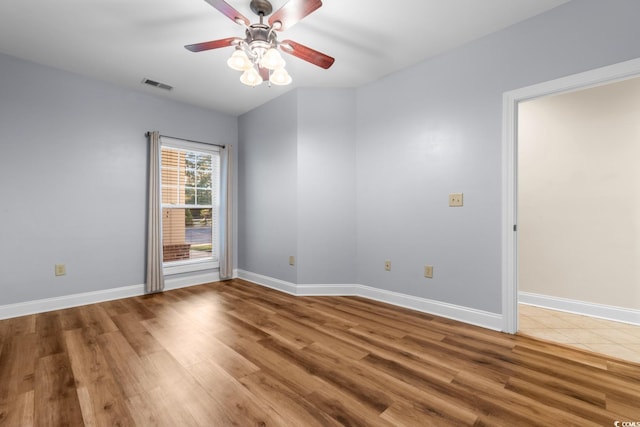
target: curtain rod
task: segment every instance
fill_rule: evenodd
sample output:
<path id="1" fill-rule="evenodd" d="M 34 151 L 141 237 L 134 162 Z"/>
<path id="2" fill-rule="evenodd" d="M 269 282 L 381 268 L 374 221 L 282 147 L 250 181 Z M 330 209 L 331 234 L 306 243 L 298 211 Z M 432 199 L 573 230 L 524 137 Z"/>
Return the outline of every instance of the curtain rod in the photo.
<path id="1" fill-rule="evenodd" d="M 227 147 L 224 145 L 206 142 L 199 141 L 182 138 L 167 135 L 163 135 L 161 134 L 158 136 L 162 137 L 175 139 L 184 141 L 188 142 L 192 142 L 196 143 L 203 144 L 211 145 L 223 148 Z M 146 131 L 145 136 L 149 137 L 150 133 L 151 132 L 147 132 Z"/>

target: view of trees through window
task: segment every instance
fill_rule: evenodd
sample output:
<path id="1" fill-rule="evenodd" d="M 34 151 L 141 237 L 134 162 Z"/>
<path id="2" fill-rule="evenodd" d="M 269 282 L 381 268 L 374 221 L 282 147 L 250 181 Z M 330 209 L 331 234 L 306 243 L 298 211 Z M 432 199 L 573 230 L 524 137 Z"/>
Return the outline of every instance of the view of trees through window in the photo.
<path id="1" fill-rule="evenodd" d="M 217 259 L 215 251 L 215 224 L 217 200 L 216 188 L 219 157 L 209 153 L 162 146 L 162 164 L 163 249 L 165 262 L 177 262 L 196 259 Z"/>

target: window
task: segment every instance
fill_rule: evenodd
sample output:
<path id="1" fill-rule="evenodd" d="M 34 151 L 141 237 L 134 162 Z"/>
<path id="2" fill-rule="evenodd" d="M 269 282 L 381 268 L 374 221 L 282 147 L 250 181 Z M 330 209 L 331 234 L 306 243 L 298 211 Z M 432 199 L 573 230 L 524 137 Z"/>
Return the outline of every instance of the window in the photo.
<path id="1" fill-rule="evenodd" d="M 220 161 L 218 147 L 162 137 L 161 142 L 161 171 L 163 263 L 165 274 L 174 274 L 218 267 L 218 231 L 217 222 L 219 207 L 219 167 Z"/>

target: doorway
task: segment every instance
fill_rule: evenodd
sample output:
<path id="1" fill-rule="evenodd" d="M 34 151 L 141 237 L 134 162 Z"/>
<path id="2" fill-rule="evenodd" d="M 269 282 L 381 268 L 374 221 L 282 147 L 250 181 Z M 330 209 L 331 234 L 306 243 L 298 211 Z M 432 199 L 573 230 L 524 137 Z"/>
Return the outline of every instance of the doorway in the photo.
<path id="1" fill-rule="evenodd" d="M 640 74 L 640 62 L 635 60 L 507 93 L 504 98 L 505 123 L 504 154 L 504 177 L 503 296 L 504 331 L 514 333 L 519 330 L 518 321 L 520 316 L 525 329 L 536 325 L 535 316 L 548 325 L 560 324 L 565 311 L 593 314 L 598 317 L 616 318 L 628 322 L 640 323 L 637 307 L 638 293 L 615 300 L 621 294 L 606 280 L 618 272 L 635 277 L 635 272 L 622 271 L 621 266 L 636 268 L 632 253 L 637 245 L 637 236 L 630 242 L 628 230 L 635 225 L 623 224 L 622 216 L 628 215 L 634 222 L 633 205 L 609 219 L 611 229 L 590 231 L 589 224 L 593 224 L 588 214 L 596 216 L 620 208 L 620 203 L 604 199 L 614 197 L 618 189 L 604 188 L 603 183 L 608 180 L 617 169 L 588 166 L 583 155 L 594 156 L 595 164 L 604 165 L 617 150 L 605 144 L 599 148 L 602 152 L 570 152 L 570 147 L 560 147 L 557 142 L 546 146 L 518 146 L 518 129 L 528 126 L 525 114 L 544 112 L 545 103 L 553 107 L 554 99 L 569 112 L 569 116 L 559 118 L 558 111 L 549 112 L 532 137 L 539 139 L 557 136 L 562 133 L 562 129 L 552 127 L 573 120 L 578 112 L 587 108 L 589 93 L 596 100 L 601 98 L 604 85 L 625 92 L 640 80 L 631 78 Z M 538 177 L 540 182 L 532 181 L 530 175 L 536 170 L 528 164 L 519 165 L 518 150 L 527 151 L 527 159 L 547 156 L 560 167 L 552 173 L 549 163 L 542 168 L 547 173 Z M 547 188 L 539 192 L 533 208 L 528 204 L 518 205 L 518 187 L 533 182 L 538 185 L 547 180 Z M 585 123 L 586 133 L 567 140 L 584 148 L 588 138 L 590 123 Z M 585 251 L 601 252 L 587 264 L 580 264 L 586 257 Z M 540 219 L 549 214 L 560 224 L 543 225 Z M 564 281 L 568 283 L 580 283 L 579 289 L 564 289 L 558 284 Z M 578 180 L 563 189 L 557 182 L 572 177 Z M 534 312 L 535 305 L 561 310 L 556 312 Z M 570 253 L 576 256 L 554 263 L 554 256 Z M 618 256 L 603 248 L 612 245 L 621 247 Z M 580 241 L 595 240 L 600 232 L 600 242 L 592 246 Z M 595 135 L 591 142 L 607 141 L 607 136 Z M 520 288 L 520 274 L 525 274 L 524 289 Z M 631 197 L 632 190 L 620 189 L 624 201 L 625 190 Z M 581 205 L 586 200 L 591 200 L 594 206 Z M 529 305 L 521 310 L 517 304 L 525 302 Z M 589 322 L 600 329 L 604 329 L 603 324 Z M 625 304 L 630 298 L 636 300 L 625 308 Z M 567 263 L 575 263 L 574 269 L 568 268 Z M 603 191 L 599 198 L 593 191 Z M 592 128 L 597 129 L 602 127 L 600 122 Z M 547 331 L 547 337 L 553 336 L 554 332 Z M 563 209 L 566 216 L 556 214 Z M 624 248 L 625 238 L 630 246 Z M 545 240 L 544 233 L 551 233 Z M 625 262 L 625 256 L 633 260 Z M 544 203 L 552 203 L 544 208 Z M 530 205 L 533 201 L 527 196 Z"/>

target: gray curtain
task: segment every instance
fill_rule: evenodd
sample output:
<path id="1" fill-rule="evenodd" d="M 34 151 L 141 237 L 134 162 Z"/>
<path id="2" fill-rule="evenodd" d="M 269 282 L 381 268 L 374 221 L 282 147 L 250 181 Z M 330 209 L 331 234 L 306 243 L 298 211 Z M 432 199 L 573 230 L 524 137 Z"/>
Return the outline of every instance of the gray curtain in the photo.
<path id="1" fill-rule="evenodd" d="M 149 141 L 149 168 L 148 211 L 147 255 L 146 278 L 146 284 L 145 289 L 147 293 L 159 292 L 164 289 L 163 258 L 162 235 L 161 183 L 161 149 L 159 132 L 156 131 L 148 133 Z"/>
<path id="2" fill-rule="evenodd" d="M 220 272 L 220 279 L 223 280 L 231 279 L 233 274 L 233 259 L 232 234 L 233 226 L 232 222 L 233 216 L 233 206 L 232 199 L 233 191 L 232 184 L 233 168 L 232 145 L 227 145 L 221 151 L 221 178 L 220 211 L 219 215 L 220 221 L 220 240 L 220 254 L 219 258 Z"/>

